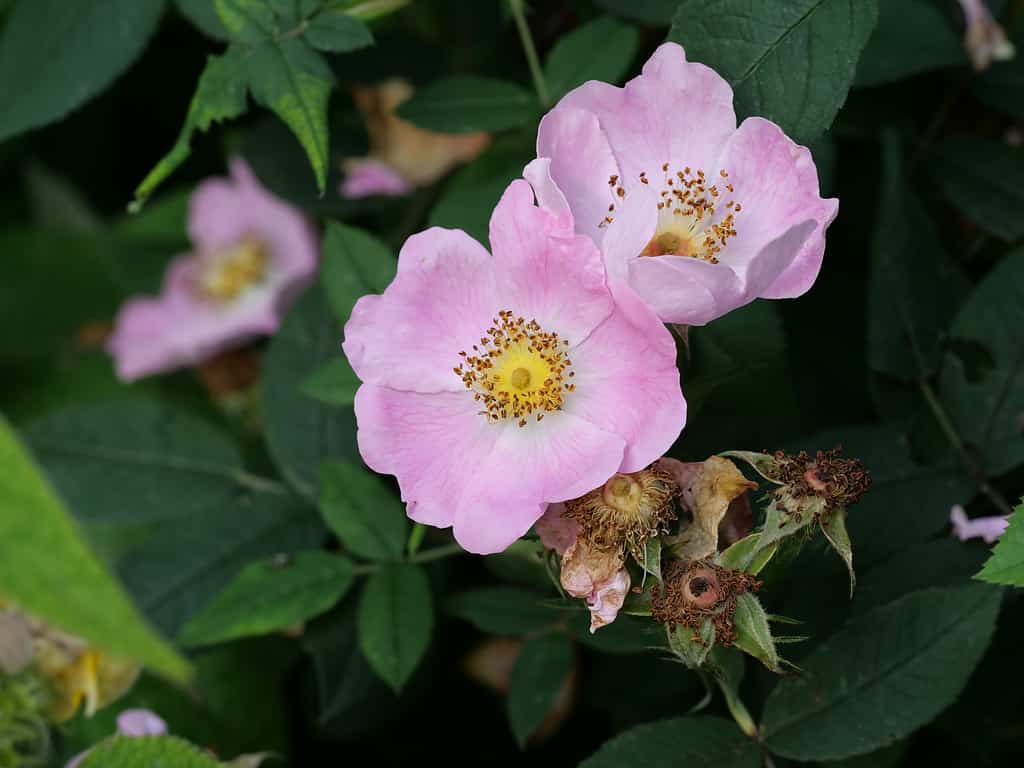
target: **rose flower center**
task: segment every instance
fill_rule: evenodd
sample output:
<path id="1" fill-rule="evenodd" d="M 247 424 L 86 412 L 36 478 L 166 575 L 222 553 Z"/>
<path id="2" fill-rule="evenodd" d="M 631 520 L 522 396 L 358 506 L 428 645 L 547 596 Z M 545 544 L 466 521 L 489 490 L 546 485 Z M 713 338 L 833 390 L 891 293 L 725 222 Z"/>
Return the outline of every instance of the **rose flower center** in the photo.
<path id="1" fill-rule="evenodd" d="M 531 416 L 540 422 L 546 413 L 561 410 L 566 395 L 576 388 L 569 380 L 574 376 L 567 353 L 568 341 L 561 339 L 557 333 L 544 331 L 535 320 L 528 321 L 508 310 L 502 310 L 471 353 L 463 351 L 459 353 L 463 363 L 452 369 L 485 408 L 480 412 L 492 422 L 514 419 L 523 428 Z"/>
<path id="2" fill-rule="evenodd" d="M 200 295 L 206 298 L 219 301 L 230 301 L 235 299 L 247 289 L 260 282 L 266 277 L 268 262 L 268 250 L 264 242 L 254 236 L 246 235 L 235 243 L 204 256 L 197 282 L 197 288 Z"/>

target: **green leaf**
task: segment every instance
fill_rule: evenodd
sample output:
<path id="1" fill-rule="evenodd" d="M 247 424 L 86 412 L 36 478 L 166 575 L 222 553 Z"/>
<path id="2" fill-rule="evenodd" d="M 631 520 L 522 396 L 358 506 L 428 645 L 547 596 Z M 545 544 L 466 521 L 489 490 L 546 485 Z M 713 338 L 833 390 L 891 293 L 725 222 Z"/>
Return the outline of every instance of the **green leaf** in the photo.
<path id="1" fill-rule="evenodd" d="M 508 712 L 510 725 L 520 749 L 525 746 L 530 736 L 537 730 L 552 707 L 573 666 L 573 649 L 569 638 L 561 634 L 545 634 L 528 640 L 517 657 L 509 679 Z"/>
<path id="2" fill-rule="evenodd" d="M 858 57 L 874 27 L 877 15 L 877 0 L 778 0 L 768 3 L 757 0 L 682 0 L 674 18 L 668 38 L 685 46 L 688 59 L 710 65 L 732 85 L 738 117 L 761 115 L 779 124 L 793 140 L 803 144 L 816 138 L 828 128 L 844 102 L 855 73 Z"/>
<path id="3" fill-rule="evenodd" d="M 760 753 L 755 742 L 743 735 L 734 723 L 724 719 L 708 717 L 683 717 L 660 721 L 635 727 L 606 742 L 596 753 L 581 763 L 579 768 L 679 768 L 756 768 L 761 765 Z"/>
<path id="4" fill-rule="evenodd" d="M 419 663 L 429 644 L 433 622 L 433 612 L 431 592 L 425 572 L 417 566 L 409 564 L 386 564 L 370 577 L 362 595 L 359 608 L 359 627 L 360 647 L 374 671 L 398 693 Z"/>
<path id="5" fill-rule="evenodd" d="M 992 583 L 1024 587 L 1024 504 L 1021 504 L 1009 519 L 1009 525 L 998 541 L 990 557 L 976 578 Z"/>
<path id="6" fill-rule="evenodd" d="M 758 599 L 750 593 L 743 593 L 737 597 L 734 624 L 736 632 L 735 646 L 761 661 L 767 668 L 775 672 L 780 672 L 779 659 L 766 614 Z"/>
<path id="7" fill-rule="evenodd" d="M 544 68 L 545 78 L 551 100 L 555 101 L 567 92 L 589 80 L 597 80 L 610 83 L 618 83 L 628 71 L 639 45 L 639 33 L 637 29 L 604 15 L 584 24 L 559 39 L 548 55 Z"/>
<path id="8" fill-rule="evenodd" d="M 188 664 L 150 629 L 121 588 L 86 545 L 67 511 L 7 422 L 0 417 L 0 542 L 0 581 L 4 595 L 25 610 L 46 620 L 66 631 L 85 638 L 98 647 L 114 655 L 138 661 L 171 678 L 184 682 L 190 674 Z"/>
<path id="9" fill-rule="evenodd" d="M 662 579 L 661 567 L 662 555 L 662 543 L 660 537 L 656 536 L 647 541 L 641 559 L 637 561 L 645 573 L 653 576 L 660 582 Z"/>
<path id="10" fill-rule="evenodd" d="M 270 344 L 265 360 L 262 387 L 263 410 L 269 450 L 286 480 L 304 497 L 315 503 L 319 494 L 319 466 L 332 458 L 360 462 L 355 440 L 355 419 L 351 408 L 330 407 L 305 395 L 301 388 L 311 374 L 341 356 L 342 327 L 328 305 L 321 286 L 316 284 L 302 296 L 291 309 Z"/>
<path id="11" fill-rule="evenodd" d="M 324 194 L 329 163 L 327 107 L 330 91 L 334 81 L 330 68 L 321 55 L 297 38 L 288 38 L 278 41 L 268 41 L 254 48 L 248 58 L 249 82 L 252 95 L 257 102 L 273 111 L 293 132 L 305 150 L 316 176 L 319 193 Z"/>
<path id="12" fill-rule="evenodd" d="M 178 636 L 183 645 L 206 645 L 248 636 L 265 634 L 292 626 L 326 612 L 347 592 L 354 579 L 351 562 L 345 558 L 318 551 L 297 553 L 293 558 L 279 560 L 275 558 L 248 564 L 229 585 L 209 602 L 202 611 L 188 622 Z"/>
<path id="13" fill-rule="evenodd" d="M 41 229 L 83 235 L 96 235 L 103 230 L 103 222 L 100 216 L 68 180 L 33 162 L 28 164 L 25 171 L 26 188 L 28 201 L 31 208 L 33 225 Z"/>
<path id="14" fill-rule="evenodd" d="M 906 380 L 912 380 L 934 372 L 940 359 L 942 334 L 966 289 L 967 283 L 960 270 L 947 257 L 933 223 L 909 187 L 903 167 L 902 149 L 897 135 L 890 131 L 883 135 L 883 178 L 873 242 L 868 292 L 867 327 L 868 362 L 873 370 Z"/>
<path id="15" fill-rule="evenodd" d="M 968 63 L 962 40 L 946 14 L 930 0 L 879 0 L 878 22 L 858 61 L 854 86 L 858 87 L 879 85 L 937 69 L 962 66 Z M 912 40 L 908 33 L 913 30 Z"/>
<path id="16" fill-rule="evenodd" d="M 559 613 L 545 606 L 543 596 L 524 589 L 503 586 L 473 589 L 452 596 L 446 603 L 446 610 L 453 615 L 470 622 L 481 631 L 497 635 L 517 635 L 530 633 L 550 626 L 559 619 Z"/>
<path id="17" fill-rule="evenodd" d="M 304 31 L 305 40 L 313 47 L 322 51 L 341 53 L 356 50 L 372 45 L 374 41 L 373 36 L 364 23 L 345 13 L 326 10 L 313 17 Z"/>
<path id="18" fill-rule="evenodd" d="M 230 36 L 219 16 L 214 0 L 174 0 L 179 12 L 187 18 L 192 24 L 209 37 L 219 40 L 227 40 Z"/>
<path id="19" fill-rule="evenodd" d="M 869 752 L 896 741 L 932 719 L 958 696 L 989 642 L 1000 603 L 1000 591 L 990 587 L 972 586 L 958 589 L 931 589 L 913 593 L 856 619 L 802 661 L 804 676 L 782 680 L 767 698 L 763 720 L 766 744 L 772 752 L 792 759 L 830 761 Z"/>
<path id="20" fill-rule="evenodd" d="M 207 752 L 179 738 L 172 736 L 156 736 L 134 737 L 117 735 L 99 743 L 88 755 L 82 763 L 82 768 L 220 768 L 220 764 Z"/>
<path id="21" fill-rule="evenodd" d="M 644 23 L 659 26 L 669 26 L 680 0 L 596 0 L 596 5 L 620 16 Z"/>
<path id="22" fill-rule="evenodd" d="M 853 565 L 853 553 L 851 541 L 846 526 L 846 509 L 839 507 L 826 512 L 819 520 L 821 529 L 829 543 L 843 561 L 847 568 L 850 580 L 850 595 L 852 599 L 856 583 L 856 578 Z"/>
<path id="23" fill-rule="evenodd" d="M 1015 240 L 1024 236 L 1024 218 L 1019 214 L 1024 207 L 1024 150 L 998 141 L 965 138 L 944 142 L 934 153 L 930 167 L 933 176 L 949 200 L 984 230 L 1005 240 Z"/>
<path id="24" fill-rule="evenodd" d="M 333 221 L 328 221 L 322 249 L 322 278 L 328 299 L 338 318 L 343 323 L 347 320 L 356 301 L 362 296 L 369 293 L 382 293 L 395 276 L 396 262 L 391 249 L 374 236 L 360 229 Z"/>
<path id="25" fill-rule="evenodd" d="M 1019 118 L 1024 116 L 1024 58 L 1020 54 L 1024 37 L 1019 33 L 1013 36 L 1013 42 L 1018 53 L 1012 60 L 1003 62 L 994 62 L 991 67 L 974 80 L 973 91 L 978 100 L 989 107 Z"/>
<path id="26" fill-rule="evenodd" d="M 196 130 L 206 132 L 212 124 L 235 118 L 243 114 L 247 108 L 247 65 L 246 56 L 242 49 L 232 46 L 220 56 L 210 56 L 200 77 L 186 117 L 185 123 L 173 147 L 146 176 L 136 189 L 133 210 L 137 210 L 163 181 L 186 160 L 191 151 L 191 139 Z"/>
<path id="27" fill-rule="evenodd" d="M 264 41 L 273 36 L 275 32 L 275 12 L 268 0 L 213 0 L 219 20 L 233 40 L 248 43 L 256 43 Z"/>
<path id="28" fill-rule="evenodd" d="M 438 80 L 421 89 L 398 107 L 398 116 L 428 130 L 443 133 L 462 133 L 478 131 L 503 131 L 523 125 L 538 116 L 540 107 L 533 95 L 519 85 L 506 81 L 472 75 L 455 75 Z"/>
<path id="29" fill-rule="evenodd" d="M 972 347 L 984 358 L 986 364 L 975 371 L 969 369 L 966 361 L 953 352 L 947 354 L 940 381 L 940 397 L 961 436 L 975 447 L 988 476 L 998 475 L 1024 462 L 1024 446 L 1019 419 L 1024 407 L 1024 341 L 1020 331 L 1024 324 L 1024 248 L 1018 248 L 1005 257 L 973 290 L 953 320 L 949 335 L 957 342 Z"/>
<path id="30" fill-rule="evenodd" d="M 164 0 L 81 0 L 73 4 L 62 0 L 21 0 L 14 7 L 0 37 L 0 92 L 5 94 L 4 110 L 0 114 L 0 141 L 60 119 L 106 89 L 139 55 L 156 28 L 164 7 Z"/>
<path id="31" fill-rule="evenodd" d="M 372 560 L 399 560 L 403 557 L 408 530 L 404 505 L 378 476 L 364 469 L 345 462 L 334 462 L 321 466 L 321 486 L 320 509 L 327 524 L 347 548 L 357 555 Z"/>
<path id="32" fill-rule="evenodd" d="M 355 395 L 361 383 L 348 362 L 344 357 L 340 357 L 315 370 L 301 385 L 301 391 L 308 396 L 328 404 L 338 406 L 349 406 L 353 404 Z"/>

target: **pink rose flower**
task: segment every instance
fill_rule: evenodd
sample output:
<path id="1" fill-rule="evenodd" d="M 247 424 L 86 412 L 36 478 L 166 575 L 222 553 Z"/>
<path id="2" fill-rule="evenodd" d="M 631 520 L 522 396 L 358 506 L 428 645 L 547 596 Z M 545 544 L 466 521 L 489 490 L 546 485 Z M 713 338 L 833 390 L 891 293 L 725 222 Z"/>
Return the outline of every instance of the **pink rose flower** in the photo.
<path id="1" fill-rule="evenodd" d="M 687 62 L 681 46 L 667 42 L 657 49 L 638 76 L 621 88 L 593 80 L 568 93 L 540 122 L 536 159 L 524 171 L 543 205 L 560 218 L 571 214 L 577 231 L 592 238 L 602 249 L 610 280 L 626 280 L 665 322 L 700 326 L 758 298 L 792 298 L 807 292 L 820 270 L 825 246 L 825 230 L 837 214 L 837 200 L 820 198 L 816 168 L 809 151 L 790 140 L 776 124 L 758 117 L 747 118 L 737 129 L 730 86 L 705 65 Z"/>
<path id="2" fill-rule="evenodd" d="M 312 228 L 300 211 L 273 196 L 260 184 L 243 160 L 231 161 L 231 179 L 212 178 L 201 183 L 190 200 L 188 230 L 195 250 L 175 259 L 168 267 L 161 296 L 130 299 L 120 308 L 108 346 L 120 378 L 127 381 L 197 363 L 263 335 L 273 334 L 290 302 L 311 282 L 316 270 L 319 243 Z"/>
<path id="3" fill-rule="evenodd" d="M 345 328 L 344 351 L 362 383 L 355 399 L 359 448 L 366 463 L 377 472 L 396 475 L 410 518 L 437 527 L 452 526 L 458 543 L 477 554 L 501 551 L 526 532 L 550 503 L 576 498 L 605 482 L 614 472 L 642 470 L 674 442 L 685 422 L 685 406 L 676 369 L 674 340 L 656 317 L 625 285 L 611 293 L 598 251 L 588 238 L 575 234 L 561 221 L 535 206 L 531 187 L 520 179 L 509 186 L 491 217 L 490 236 L 494 257 L 462 231 L 433 228 L 409 238 L 400 252 L 397 275 L 384 293 L 359 299 Z"/>
<path id="4" fill-rule="evenodd" d="M 122 735 L 130 737 L 157 736 L 166 734 L 168 730 L 165 722 L 157 715 L 149 710 L 141 709 L 132 709 L 121 712 L 117 719 L 117 732 Z M 79 754 L 67 763 L 65 768 L 77 768 L 85 759 L 91 750 L 88 750 Z"/>
<path id="5" fill-rule="evenodd" d="M 993 61 L 1004 61 L 1012 59 L 1016 53 L 1012 43 L 1008 40 L 1002 27 L 997 23 L 983 0 L 958 0 L 965 15 L 966 28 L 964 39 L 964 47 L 976 71 L 982 71 L 988 68 Z"/>
<path id="6" fill-rule="evenodd" d="M 954 535 L 962 541 L 966 541 L 976 538 L 981 538 L 987 543 L 992 544 L 1001 536 L 1009 524 L 1008 518 L 1001 516 L 990 516 L 970 519 L 961 505 L 955 505 L 951 508 L 950 519 Z"/>

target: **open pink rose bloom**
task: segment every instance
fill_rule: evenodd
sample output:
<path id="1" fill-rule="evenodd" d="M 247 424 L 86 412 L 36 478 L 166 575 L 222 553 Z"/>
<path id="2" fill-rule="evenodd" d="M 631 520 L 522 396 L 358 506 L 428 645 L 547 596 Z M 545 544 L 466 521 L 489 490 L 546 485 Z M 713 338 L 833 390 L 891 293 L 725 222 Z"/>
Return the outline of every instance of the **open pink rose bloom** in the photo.
<path id="1" fill-rule="evenodd" d="M 121 307 L 108 346 L 120 378 L 127 381 L 201 362 L 214 355 L 275 331 L 287 306 L 314 277 L 318 256 L 317 235 L 301 212 L 275 197 L 262 186 L 245 163 L 236 159 L 231 165 L 231 177 L 205 180 L 190 199 L 188 229 L 195 250 L 176 258 L 167 269 L 161 296 L 131 299 Z"/>
<path id="2" fill-rule="evenodd" d="M 753 116 L 737 127 L 730 85 L 706 65 L 688 62 L 681 46 L 668 42 L 657 49 L 638 76 L 621 88 L 593 80 L 568 93 L 540 122 L 536 159 L 524 174 L 534 186 L 541 204 L 558 217 L 571 216 L 577 232 L 589 236 L 602 250 L 610 280 L 626 280 L 665 322 L 701 326 L 757 298 L 795 298 L 808 290 L 819 272 L 825 247 L 825 231 L 837 213 L 837 200 L 820 198 L 816 169 L 809 151 L 791 141 L 775 123 Z"/>
<path id="3" fill-rule="evenodd" d="M 410 517 L 428 525 L 453 528 L 456 539 L 467 550 L 479 553 L 499 552 L 529 530 L 550 503 L 573 499 L 603 484 L 614 473 L 640 470 L 659 457 L 675 440 L 686 421 L 673 338 L 651 310 L 626 286 L 608 282 L 599 251 L 588 237 L 572 232 L 572 214 L 553 215 L 535 205 L 532 188 L 522 180 L 511 183 L 494 212 L 489 226 L 493 256 L 462 231 L 433 228 L 409 238 L 400 252 L 397 276 L 382 295 L 364 296 L 356 305 L 345 328 L 344 351 L 362 383 L 355 400 L 360 452 L 371 469 L 396 476 Z"/>

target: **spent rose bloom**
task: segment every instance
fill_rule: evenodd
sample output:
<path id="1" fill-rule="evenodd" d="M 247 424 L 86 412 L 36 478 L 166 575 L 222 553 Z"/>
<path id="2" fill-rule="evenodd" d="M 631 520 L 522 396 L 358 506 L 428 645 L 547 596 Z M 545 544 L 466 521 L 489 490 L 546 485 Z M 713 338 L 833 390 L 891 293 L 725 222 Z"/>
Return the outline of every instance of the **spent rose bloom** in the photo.
<path id="1" fill-rule="evenodd" d="M 592 238 L 602 249 L 610 280 L 626 280 L 665 322 L 700 326 L 757 298 L 792 298 L 807 292 L 820 270 L 825 246 L 824 232 L 837 213 L 837 200 L 820 198 L 816 168 L 808 150 L 791 141 L 775 123 L 753 116 L 737 127 L 730 86 L 708 66 L 687 62 L 682 47 L 665 42 L 646 63 L 641 74 L 621 88 L 593 80 L 568 93 L 540 122 L 536 158 L 523 173 L 535 188 L 541 204 L 560 217 L 571 215 L 577 231 Z"/>
<path id="2" fill-rule="evenodd" d="M 467 550 L 479 553 L 499 552 L 525 533 L 551 503 L 575 498 L 604 483 L 614 472 L 641 470 L 674 442 L 686 419 L 676 366 L 674 340 L 651 311 L 625 286 L 610 290 L 598 251 L 589 240 L 564 227 L 571 219 L 557 219 L 536 206 L 530 186 L 522 180 L 511 183 L 492 215 L 489 233 L 494 257 L 462 231 L 433 228 L 409 238 L 400 252 L 397 275 L 382 295 L 365 296 L 358 301 L 345 328 L 344 351 L 362 383 L 355 399 L 359 448 L 366 463 L 376 471 L 396 476 L 411 519 L 438 527 L 453 526 L 455 538 Z"/>
<path id="3" fill-rule="evenodd" d="M 237 159 L 231 162 L 231 177 L 209 179 L 200 184 L 189 202 L 188 232 L 195 250 L 176 258 L 168 267 L 160 297 L 132 298 L 120 308 L 108 345 L 119 377 L 125 381 L 202 362 L 220 352 L 275 331 L 287 306 L 314 277 L 319 248 L 314 230 L 300 211 L 275 197 L 260 184 L 244 161 Z"/>
<path id="4" fill-rule="evenodd" d="M 1012 43 L 1008 40 L 1002 27 L 997 23 L 983 0 L 959 0 L 965 17 L 966 26 L 964 40 L 964 47 L 976 71 L 982 71 L 988 68 L 993 61 L 1004 61 L 1012 59 L 1016 53 Z"/>
<path id="5" fill-rule="evenodd" d="M 134 738 L 146 736 L 157 736 L 166 734 L 168 730 L 165 722 L 157 714 L 145 709 L 130 709 L 119 713 L 117 720 L 117 734 Z M 85 759 L 91 750 L 88 750 L 79 754 L 67 763 L 65 768 L 77 768 Z"/>
<path id="6" fill-rule="evenodd" d="M 344 164 L 346 175 L 339 189 L 344 198 L 358 198 L 376 195 L 385 196 L 402 196 L 421 186 L 432 184 L 459 164 L 474 159 L 491 141 L 488 133 L 444 134 L 424 130 L 398 117 L 395 110 L 414 93 L 413 85 L 398 78 L 385 81 L 375 86 L 353 88 L 353 100 L 365 119 L 370 142 L 369 157 L 347 159 Z"/>

